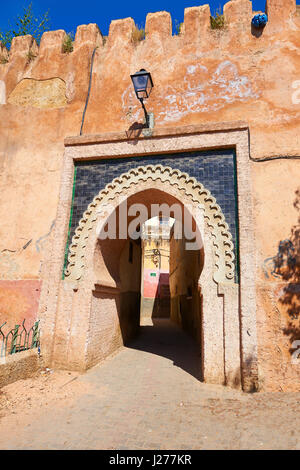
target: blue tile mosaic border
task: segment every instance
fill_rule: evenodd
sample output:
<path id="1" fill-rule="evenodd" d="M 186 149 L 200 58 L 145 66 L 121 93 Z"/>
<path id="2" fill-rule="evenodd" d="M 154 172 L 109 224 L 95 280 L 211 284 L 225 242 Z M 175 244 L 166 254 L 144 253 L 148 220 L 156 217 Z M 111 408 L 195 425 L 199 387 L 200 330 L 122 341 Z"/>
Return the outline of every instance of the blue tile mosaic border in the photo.
<path id="1" fill-rule="evenodd" d="M 235 149 L 220 150 L 192 152 L 121 158 L 76 163 L 76 176 L 70 224 L 70 232 L 67 247 L 84 212 L 91 201 L 107 184 L 117 177 L 133 168 L 148 164 L 160 164 L 178 169 L 194 177 L 208 189 L 216 199 L 224 214 L 232 234 L 237 262 L 236 282 L 238 282 L 238 224 L 237 201 Z"/>

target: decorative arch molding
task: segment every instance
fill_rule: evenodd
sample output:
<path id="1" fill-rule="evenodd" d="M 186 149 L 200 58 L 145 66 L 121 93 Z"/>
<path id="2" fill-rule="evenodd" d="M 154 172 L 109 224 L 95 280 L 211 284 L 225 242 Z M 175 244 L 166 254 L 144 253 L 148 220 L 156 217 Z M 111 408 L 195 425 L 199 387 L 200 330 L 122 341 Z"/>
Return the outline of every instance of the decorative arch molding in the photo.
<path id="1" fill-rule="evenodd" d="M 89 205 L 78 225 L 69 248 L 68 264 L 65 270 L 65 280 L 80 280 L 86 266 L 86 248 L 90 235 L 95 228 L 98 218 L 98 214 L 102 204 L 107 204 L 120 196 L 125 195 L 132 186 L 137 187 L 139 192 L 144 183 L 150 180 L 163 183 L 167 182 L 179 192 L 184 192 L 185 199 L 192 203 L 202 207 L 204 211 L 204 219 L 209 230 L 212 235 L 215 259 L 214 280 L 219 283 L 234 283 L 235 267 L 235 258 L 231 232 L 220 207 L 210 191 L 194 178 L 177 169 L 160 165 L 147 165 L 132 169 L 116 178 L 103 189 L 98 194 Z"/>
<path id="2" fill-rule="evenodd" d="M 105 301 L 94 295 L 96 277 L 94 261 L 96 256 L 99 261 L 96 224 L 107 220 L 105 202 L 107 197 L 108 207 L 117 208 L 119 194 L 122 201 L 136 194 L 135 200 L 139 199 L 138 192 L 155 189 L 166 192 L 166 200 L 178 199 L 183 206 L 187 206 L 189 213 L 194 217 L 207 248 L 207 258 L 199 287 L 201 291 L 202 358 L 203 380 L 208 383 L 229 384 L 236 388 L 241 377 L 243 391 L 258 390 L 258 367 L 255 272 L 255 245 L 250 153 L 249 130 L 246 122 L 234 122 L 159 129 L 155 130 L 151 138 L 138 137 L 132 141 L 125 132 L 71 137 L 66 139 L 54 236 L 42 273 L 43 281 L 38 314 L 41 321 L 41 341 L 44 359 L 50 366 L 84 371 L 99 361 L 93 352 L 105 354 L 100 346 L 104 337 L 93 338 L 95 321 L 106 317 L 108 301 L 116 307 L 114 299 L 119 293 L 107 292 Z M 72 202 L 74 175 L 76 162 L 168 154 L 199 151 L 220 148 L 233 148 L 235 152 L 238 221 L 239 227 L 239 268 L 241 281 L 238 286 L 233 280 L 234 262 L 232 238 L 224 217 L 214 198 L 199 182 L 185 174 L 171 168 L 146 166 L 142 169 L 136 168 L 114 180 L 101 191 L 88 207 L 72 239 L 66 278 L 61 278 L 69 227 L 69 219 Z M 198 214 L 196 201 L 200 200 L 201 208 Z M 118 325 L 118 316 L 112 326 Z"/>

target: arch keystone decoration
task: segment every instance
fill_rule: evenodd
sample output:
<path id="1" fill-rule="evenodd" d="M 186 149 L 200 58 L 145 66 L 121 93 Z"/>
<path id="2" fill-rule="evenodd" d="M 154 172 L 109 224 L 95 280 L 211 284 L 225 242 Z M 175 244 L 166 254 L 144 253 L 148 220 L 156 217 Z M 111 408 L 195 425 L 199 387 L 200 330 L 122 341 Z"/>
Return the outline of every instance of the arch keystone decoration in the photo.
<path id="1" fill-rule="evenodd" d="M 96 229 L 96 225 L 102 205 L 108 204 L 116 198 L 126 194 L 130 188 L 135 187 L 137 192 L 142 191 L 145 184 L 149 180 L 167 183 L 185 195 L 186 200 L 204 208 L 204 219 L 213 238 L 213 242 L 215 259 L 214 280 L 219 283 L 234 283 L 235 265 L 234 247 L 230 230 L 220 207 L 210 191 L 194 178 L 179 170 L 160 165 L 147 165 L 135 168 L 121 175 L 105 186 L 89 205 L 78 225 L 69 248 L 68 263 L 65 272 L 65 280 L 80 280 L 86 266 L 85 258 L 87 242 L 92 231 Z M 163 185 L 160 190 L 164 191 Z"/>

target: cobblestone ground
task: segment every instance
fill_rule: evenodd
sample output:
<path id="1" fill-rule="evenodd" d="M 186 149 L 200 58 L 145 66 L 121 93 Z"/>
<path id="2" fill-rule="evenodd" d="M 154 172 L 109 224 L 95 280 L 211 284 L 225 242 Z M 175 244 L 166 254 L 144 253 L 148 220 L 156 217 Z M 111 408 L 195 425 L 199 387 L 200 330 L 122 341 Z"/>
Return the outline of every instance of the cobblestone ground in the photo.
<path id="1" fill-rule="evenodd" d="M 65 371 L 49 371 L 35 378 L 17 382 L 2 389 L 0 396 L 0 449 L 155 449 L 159 450 L 182 449 L 300 449 L 299 412 L 300 394 L 267 393 L 247 394 L 224 387 L 204 384 L 198 381 L 199 350 L 195 343 L 179 329 L 165 321 L 160 321 L 154 326 L 143 326 L 139 337 L 128 347 L 124 348 L 114 356 L 81 375 Z"/>

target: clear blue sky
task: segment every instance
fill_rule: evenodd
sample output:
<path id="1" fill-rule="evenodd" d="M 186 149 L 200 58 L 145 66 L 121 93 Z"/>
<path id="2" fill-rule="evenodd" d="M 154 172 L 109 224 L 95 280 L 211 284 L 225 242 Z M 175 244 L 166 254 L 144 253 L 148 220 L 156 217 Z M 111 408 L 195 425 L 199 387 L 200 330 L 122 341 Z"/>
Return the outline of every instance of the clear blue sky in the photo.
<path id="1" fill-rule="evenodd" d="M 76 32 L 76 27 L 81 24 L 93 23 L 97 23 L 103 35 L 107 35 L 109 26 L 111 20 L 132 17 L 139 26 L 143 26 L 147 13 L 166 10 L 171 13 L 173 24 L 176 19 L 179 22 L 183 21 L 184 11 L 185 7 L 197 6 L 209 3 L 211 8 L 211 12 L 215 13 L 216 9 L 228 2 L 224 0 L 180 0 L 159 0 L 145 1 L 129 0 L 127 1 L 113 0 L 32 0 L 35 15 L 39 15 L 49 10 L 52 30 L 59 29 L 63 29 L 67 32 Z M 9 19 L 13 25 L 14 18 L 23 11 L 23 5 L 27 6 L 31 2 L 28 0 L 17 0 L 5 1 L 1 0 L 0 30 L 4 30 L 7 28 Z M 265 0 L 253 0 L 253 10 L 265 10 Z M 297 5 L 300 1 L 297 0 Z"/>

